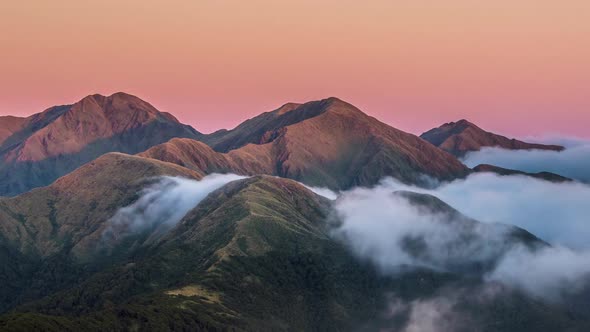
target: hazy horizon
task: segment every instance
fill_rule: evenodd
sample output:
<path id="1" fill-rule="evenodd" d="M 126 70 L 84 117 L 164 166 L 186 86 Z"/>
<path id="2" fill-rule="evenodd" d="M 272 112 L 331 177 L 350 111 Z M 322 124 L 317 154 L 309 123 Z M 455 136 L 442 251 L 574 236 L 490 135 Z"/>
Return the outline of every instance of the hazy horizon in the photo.
<path id="1" fill-rule="evenodd" d="M 445 120 L 430 127 L 416 130 L 412 130 L 396 125 L 396 123 L 387 122 L 377 116 L 366 110 L 361 108 L 364 113 L 375 117 L 379 120 L 391 126 L 396 128 L 418 136 L 427 131 L 449 122 L 454 122 L 465 119 L 479 126 L 485 130 L 512 138 L 549 144 L 562 144 L 561 140 L 565 139 L 578 140 L 586 140 L 589 136 L 577 135 L 573 135 L 549 129 L 549 130 L 535 134 L 524 134 L 520 135 L 502 131 L 502 129 L 494 130 L 481 123 L 473 121 L 471 118 L 467 117 Z M 298 103 L 302 104 L 314 100 L 296 101 L 291 100 L 283 102 L 267 109 L 262 109 L 257 113 L 237 119 L 232 119 L 231 125 L 224 127 L 213 127 L 205 122 L 194 123 L 183 121 L 182 117 L 172 110 L 162 108 L 140 95 L 134 95 L 151 104 L 157 109 L 162 112 L 167 112 L 175 116 L 183 123 L 191 126 L 203 134 L 209 134 L 222 129 L 233 129 L 243 122 L 262 113 L 276 110 L 283 105 L 289 103 Z M 24 114 L 4 114 L 0 112 L 0 116 L 12 116 L 27 117 L 42 112 L 47 109 L 54 106 L 74 104 L 87 96 L 98 94 L 108 96 L 119 92 L 130 93 L 126 91 L 113 91 L 108 93 L 96 93 L 88 94 L 70 102 L 63 102 L 48 106 L 38 111 Z M 331 97 L 335 97 L 348 102 L 350 101 L 334 96 L 324 96 L 315 100 L 326 99 Z M 350 104 L 359 107 L 353 103 Z"/>
<path id="2" fill-rule="evenodd" d="M 403 130 L 418 134 L 442 123 L 466 118 L 488 130 L 515 137 L 540 136 L 547 134 L 588 137 L 586 125 L 590 120 L 589 79 L 590 25 L 585 18 L 590 9 L 590 3 L 576 0 L 564 4 L 532 1 L 486 3 L 457 0 L 440 3 L 405 1 L 376 1 L 366 4 L 344 1 L 300 1 L 296 3 L 217 1 L 183 1 L 168 3 L 129 1 L 78 2 L 62 0 L 49 3 L 13 2 L 0 5 L 0 33 L 5 51 L 0 67 L 4 79 L 0 81 L 0 115 L 31 115 L 54 105 L 74 102 L 88 94 L 122 91 L 136 95 L 204 132 L 233 127 L 243 120 L 291 101 L 302 102 L 335 96 L 351 103 L 370 115 Z"/>

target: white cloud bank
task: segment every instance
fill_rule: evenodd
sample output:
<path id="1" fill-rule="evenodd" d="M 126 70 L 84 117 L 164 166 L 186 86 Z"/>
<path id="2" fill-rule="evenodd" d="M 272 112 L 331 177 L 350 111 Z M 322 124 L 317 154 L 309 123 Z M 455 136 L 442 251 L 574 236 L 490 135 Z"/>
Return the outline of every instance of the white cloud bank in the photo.
<path id="1" fill-rule="evenodd" d="M 561 247 L 548 247 L 536 252 L 532 252 L 522 247 L 517 247 L 504 257 L 492 272 L 486 276 L 487 280 L 500 281 L 523 290 L 538 297 L 554 300 L 563 298 L 569 295 L 574 295 L 588 285 L 590 281 L 590 251 L 577 252 Z"/>
<path id="2" fill-rule="evenodd" d="M 463 162 L 470 167 L 474 167 L 480 164 L 490 164 L 506 168 L 530 172 L 537 172 L 546 171 L 551 172 L 574 179 L 585 182 L 590 182 L 590 141 L 562 138 L 564 139 L 553 139 L 567 147 L 565 150 L 560 152 L 555 151 L 537 150 L 509 150 L 498 148 L 484 148 L 479 151 L 469 153 L 463 158 Z"/>
<path id="3" fill-rule="evenodd" d="M 578 249 L 590 249 L 590 190 L 590 186 L 576 182 L 556 183 L 545 181 L 524 176 L 500 176 L 489 173 L 473 174 L 466 179 L 443 184 L 433 190 L 428 190 L 404 185 L 392 179 L 385 179 L 382 185 L 393 190 L 408 190 L 426 193 L 434 195 L 468 216 L 483 222 L 497 222 L 511 224 L 525 229 L 551 243 Z"/>
<path id="4" fill-rule="evenodd" d="M 371 189 L 359 188 L 346 192 L 335 202 L 334 206 L 340 223 L 334 232 L 335 236 L 345 240 L 361 258 L 369 258 L 381 269 L 387 271 L 395 271 L 404 266 L 417 266 L 443 270 L 489 260 L 501 254 L 506 248 L 504 244 L 507 227 L 500 225 L 490 225 L 477 223 L 443 212 L 432 212 L 414 204 L 403 194 L 395 193 L 388 183 Z"/>
<path id="5" fill-rule="evenodd" d="M 315 193 L 316 194 L 324 197 L 328 199 L 333 200 L 337 199 L 339 193 L 336 192 L 330 189 L 322 187 L 318 187 L 308 186 L 304 184 L 301 185 L 303 185 L 308 189 Z"/>
<path id="6" fill-rule="evenodd" d="M 210 174 L 199 181 L 178 177 L 164 176 L 141 192 L 138 200 L 130 205 L 122 208 L 109 220 L 109 225 L 103 234 L 117 238 L 127 235 L 158 227 L 168 228 L 175 225 L 192 209 L 211 192 L 234 180 L 244 179 L 243 176 L 232 174 Z"/>
<path id="7" fill-rule="evenodd" d="M 444 270 L 462 262 L 467 263 L 480 261 L 484 263 L 495 257 L 500 259 L 486 275 L 486 279 L 499 281 L 540 297 L 553 300 L 565 292 L 564 287 L 575 290 L 587 284 L 590 266 L 590 186 L 578 183 L 554 183 L 523 176 L 500 176 L 493 174 L 475 174 L 466 179 L 444 184 L 434 189 L 423 189 L 405 185 L 392 179 L 386 179 L 379 185 L 372 189 L 359 188 L 343 193 L 334 204 L 341 223 L 335 229 L 334 234 L 344 240 L 359 256 L 370 260 L 383 270 L 395 271 L 402 265 L 426 266 Z M 400 190 L 406 190 L 424 193 L 436 196 L 468 216 L 485 223 L 479 226 L 470 228 L 463 222 L 455 222 L 447 215 L 430 212 L 393 193 Z M 494 226 L 496 222 L 509 223 L 525 229 L 557 246 L 533 251 L 514 240 L 504 228 Z M 408 246 L 408 239 L 423 239 L 414 243 L 419 245 Z M 411 248 L 417 248 L 427 254 L 415 254 Z"/>

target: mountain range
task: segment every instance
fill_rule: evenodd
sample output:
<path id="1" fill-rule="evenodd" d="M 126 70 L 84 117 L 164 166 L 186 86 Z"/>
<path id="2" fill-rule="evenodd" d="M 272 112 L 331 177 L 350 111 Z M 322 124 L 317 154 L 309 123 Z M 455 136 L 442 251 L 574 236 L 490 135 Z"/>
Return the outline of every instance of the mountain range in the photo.
<path id="1" fill-rule="evenodd" d="M 0 195 L 13 196 L 37 187 L 45 186 L 82 165 L 108 152 L 139 153 L 143 156 L 176 163 L 204 173 L 227 172 L 250 175 L 265 174 L 291 178 L 309 185 L 341 190 L 357 186 L 372 186 L 385 176 L 392 176 L 407 183 L 425 184 L 428 178 L 444 181 L 464 177 L 472 171 L 455 158 L 485 146 L 495 146 L 511 149 L 541 149 L 562 150 L 561 146 L 526 143 L 487 132 L 464 120 L 447 124 L 424 133 L 420 138 L 387 125 L 365 114 L 352 105 L 336 98 L 332 98 L 300 104 L 288 103 L 273 111 L 267 112 L 248 120 L 231 130 L 221 130 L 207 135 L 181 123 L 169 113 L 161 112 L 145 101 L 124 93 L 117 93 L 110 96 L 89 95 L 73 105 L 55 106 L 27 118 L 0 117 Z"/>
<path id="2" fill-rule="evenodd" d="M 469 325 L 455 324 L 453 331 L 470 331 L 474 325 L 486 331 L 585 331 L 590 329 L 590 312 L 561 303 L 545 302 L 503 284 L 492 284 L 494 296 L 487 302 L 473 295 L 484 290 L 484 276 L 515 246 L 534 252 L 552 246 L 524 229 L 497 223 L 484 223 L 464 215 L 434 196 L 406 191 L 388 193 L 426 215 L 444 216 L 436 220 L 455 236 L 437 248 L 417 233 L 403 237 L 402 254 L 427 263 L 391 274 L 360 258 L 333 230 L 344 221 L 335 208 L 344 198 L 331 199 L 318 194 L 317 186 L 339 191 L 376 185 L 383 177 L 393 177 L 406 184 L 429 187 L 433 181 L 452 181 L 482 170 L 511 175 L 513 171 L 489 165 L 469 170 L 457 157 L 457 150 L 441 143 L 450 130 L 437 134 L 438 127 L 421 138 L 381 122 L 340 99 L 332 98 L 300 104 L 289 103 L 241 123 L 235 128 L 204 135 L 136 97 L 119 92 L 111 96 L 91 95 L 72 105 L 54 107 L 28 118 L 0 117 L 0 194 L 0 308 L 0 330 L 97 331 L 180 330 L 211 331 L 275 331 L 279 330 L 350 331 L 402 330 L 413 317 L 408 309 L 393 310 L 398 302 L 416 303 L 452 290 L 456 309 L 470 318 Z M 461 152 L 506 141 L 474 138 L 475 129 L 468 130 L 476 145 L 460 145 Z M 546 174 L 520 174 L 555 181 L 570 180 Z M 523 143 L 511 143 L 510 147 L 539 148 Z M 435 259 L 442 251 L 449 257 L 447 262 Z M 500 136 L 485 132 L 487 138 Z"/>

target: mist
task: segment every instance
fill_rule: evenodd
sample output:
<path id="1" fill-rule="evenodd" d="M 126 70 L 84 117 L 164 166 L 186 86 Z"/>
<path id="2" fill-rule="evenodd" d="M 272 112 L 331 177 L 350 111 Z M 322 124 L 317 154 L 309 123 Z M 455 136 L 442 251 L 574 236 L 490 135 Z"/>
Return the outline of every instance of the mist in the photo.
<path id="1" fill-rule="evenodd" d="M 491 173 L 480 173 L 472 175 L 465 179 L 443 184 L 434 189 L 426 189 L 405 185 L 391 178 L 384 179 L 380 185 L 391 190 L 407 190 L 434 195 L 466 215 L 483 222 L 491 223 L 496 222 L 514 225 L 525 229 L 548 242 L 576 249 L 590 249 L 590 203 L 590 186 L 575 182 L 555 183 L 520 175 L 508 176 L 501 176 Z"/>
<path id="2" fill-rule="evenodd" d="M 471 321 L 469 315 L 462 313 L 458 306 L 458 293 L 463 293 L 455 290 L 451 293 L 447 292 L 443 292 L 434 296 L 410 301 L 405 301 L 398 298 L 389 299 L 389 304 L 384 315 L 388 320 L 402 320 L 401 324 L 389 323 L 379 325 L 393 325 L 387 328 L 380 326 L 378 330 L 383 331 L 420 332 L 442 332 L 471 331 L 478 330 L 478 326 L 475 322 Z"/>
<path id="3" fill-rule="evenodd" d="M 389 177 L 373 188 L 357 188 L 338 193 L 323 188 L 307 187 L 312 191 L 332 200 L 337 224 L 333 225 L 332 235 L 349 246 L 356 256 L 371 262 L 384 273 L 397 273 L 416 268 L 426 268 L 457 273 L 481 273 L 484 279 L 490 282 L 500 282 L 540 298 L 553 301 L 586 287 L 590 271 L 590 229 L 588 225 L 590 213 L 590 186 L 578 182 L 555 183 L 523 176 L 501 176 L 489 173 L 480 173 L 430 189 L 405 185 Z M 130 205 L 122 208 L 111 218 L 105 234 L 118 238 L 147 230 L 166 230 L 174 226 L 192 209 L 211 192 L 230 182 L 244 177 L 231 174 L 224 175 L 212 174 L 199 181 L 176 177 L 163 177 L 139 193 L 139 199 Z M 515 238 L 518 230 L 511 225 L 521 227 L 555 246 L 536 245 L 532 247 Z M 427 310 L 425 302 L 417 302 L 414 311 Z M 437 300 L 435 310 L 447 310 Z M 411 192 L 432 195 L 415 197 Z M 450 206 L 431 197 L 439 198 Z"/>
<path id="4" fill-rule="evenodd" d="M 502 225 L 490 225 L 474 222 L 464 217 L 443 211 L 436 212 L 414 204 L 403 193 L 394 192 L 387 184 L 370 189 L 358 188 L 344 193 L 335 202 L 334 207 L 340 224 L 335 229 L 332 235 L 343 240 L 353 248 L 354 252 L 362 258 L 370 258 L 382 271 L 395 272 L 407 266 L 424 267 L 439 270 L 447 270 L 493 259 L 507 249 L 505 245 L 505 233 L 510 230 Z"/>
<path id="5" fill-rule="evenodd" d="M 581 140 L 569 139 L 554 140 L 561 143 L 567 148 L 563 151 L 559 152 L 555 151 L 537 150 L 509 150 L 498 148 L 483 148 L 479 151 L 471 152 L 466 155 L 462 160 L 468 167 L 474 167 L 480 164 L 490 164 L 506 168 L 529 172 L 536 172 L 547 171 L 588 183 L 590 182 L 590 142 Z"/>
<path id="6" fill-rule="evenodd" d="M 529 142 L 544 144 L 554 144 L 564 146 L 565 148 L 569 148 L 584 145 L 590 144 L 590 141 L 586 138 L 571 136 L 560 134 L 545 134 L 547 135 L 535 136 L 529 136 L 524 138 L 524 141 Z"/>
<path id="7" fill-rule="evenodd" d="M 243 176 L 232 174 L 211 174 L 198 181 L 186 178 L 165 176 L 159 178 L 156 182 L 139 192 L 139 199 L 130 205 L 119 209 L 109 221 L 104 234 L 116 238 L 131 234 L 153 229 L 160 227 L 168 229 L 174 226 L 192 209 L 211 192 L 234 180 L 244 179 Z"/>
<path id="8" fill-rule="evenodd" d="M 381 270 L 387 273 L 397 273 L 408 267 L 426 267 L 444 271 L 462 271 L 456 267 L 479 263 L 490 268 L 482 272 L 486 281 L 497 281 L 549 301 L 558 301 L 562 295 L 577 291 L 588 285 L 590 269 L 590 230 L 588 226 L 590 213 L 590 186 L 579 183 L 554 183 L 523 176 L 501 176 L 485 173 L 472 175 L 465 179 L 443 184 L 434 189 L 424 189 L 405 185 L 391 178 L 384 179 L 381 183 L 373 188 L 358 188 L 342 193 L 333 205 L 339 220 L 333 231 L 334 235 L 350 247 L 357 256 L 370 261 Z M 436 196 L 465 215 L 426 209 L 399 194 L 400 190 L 416 192 Z M 534 246 L 513 237 L 515 229 L 498 223 L 514 225 L 529 231 L 554 246 L 549 246 L 538 240 Z M 478 223 L 468 217 L 483 222 Z"/>
<path id="9" fill-rule="evenodd" d="M 547 247 L 535 252 L 520 246 L 515 248 L 505 255 L 493 271 L 486 276 L 487 280 L 499 281 L 525 291 L 537 297 L 557 301 L 562 300 L 581 291 L 590 284 L 590 251 L 576 252 L 564 247 Z"/>
<path id="10" fill-rule="evenodd" d="M 333 200 L 337 199 L 339 193 L 327 188 L 321 187 L 308 186 L 304 184 L 302 184 L 302 185 L 316 194 L 324 197 L 328 199 Z"/>

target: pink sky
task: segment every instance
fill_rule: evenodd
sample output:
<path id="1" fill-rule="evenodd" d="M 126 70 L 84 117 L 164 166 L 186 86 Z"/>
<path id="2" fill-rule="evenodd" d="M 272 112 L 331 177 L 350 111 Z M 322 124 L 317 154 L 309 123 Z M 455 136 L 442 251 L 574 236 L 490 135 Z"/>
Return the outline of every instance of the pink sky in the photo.
<path id="1" fill-rule="evenodd" d="M 122 91 L 137 95 L 203 132 L 232 127 L 247 118 L 275 108 L 288 101 L 301 102 L 335 96 L 350 102 L 370 114 L 398 128 L 418 134 L 441 123 L 466 118 L 487 129 L 515 136 L 541 135 L 551 132 L 590 138 L 590 2 L 585 0 L 555 1 L 390 0 L 360 1 L 249 1 L 214 0 L 136 1 L 34 1 L 2 1 L 0 5 L 0 115 L 29 115 L 56 104 L 72 103 L 89 94 Z"/>

